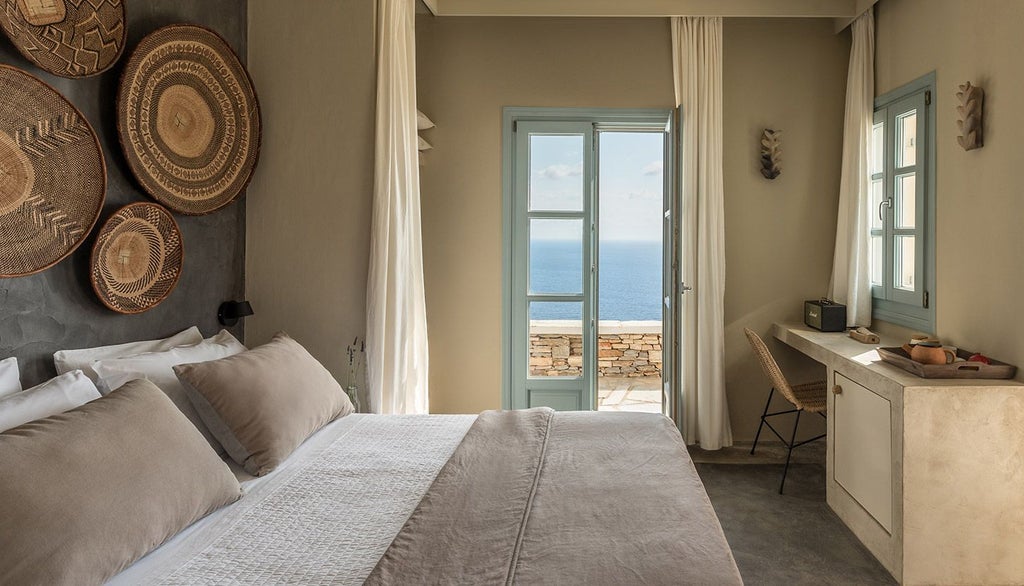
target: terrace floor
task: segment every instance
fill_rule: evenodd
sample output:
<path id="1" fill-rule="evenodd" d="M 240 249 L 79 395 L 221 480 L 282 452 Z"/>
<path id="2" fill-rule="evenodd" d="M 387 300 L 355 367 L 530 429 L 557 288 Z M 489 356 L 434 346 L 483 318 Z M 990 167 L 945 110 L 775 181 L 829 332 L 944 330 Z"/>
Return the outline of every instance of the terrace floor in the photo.
<path id="1" fill-rule="evenodd" d="M 662 412 L 661 400 L 662 396 L 661 386 L 662 382 L 660 377 L 605 377 L 598 377 L 598 410 L 605 411 L 620 411 L 658 413 Z"/>

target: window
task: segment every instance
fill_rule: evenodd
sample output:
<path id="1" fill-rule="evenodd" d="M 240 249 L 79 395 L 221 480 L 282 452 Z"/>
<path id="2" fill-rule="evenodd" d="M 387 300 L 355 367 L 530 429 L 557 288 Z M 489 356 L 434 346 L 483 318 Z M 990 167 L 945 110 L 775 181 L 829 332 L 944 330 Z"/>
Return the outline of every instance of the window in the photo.
<path id="1" fill-rule="evenodd" d="M 870 276 L 874 301 L 873 309 L 875 318 L 931 333 L 934 329 L 935 250 L 934 145 L 934 72 L 876 99 L 869 158 L 871 170 Z"/>

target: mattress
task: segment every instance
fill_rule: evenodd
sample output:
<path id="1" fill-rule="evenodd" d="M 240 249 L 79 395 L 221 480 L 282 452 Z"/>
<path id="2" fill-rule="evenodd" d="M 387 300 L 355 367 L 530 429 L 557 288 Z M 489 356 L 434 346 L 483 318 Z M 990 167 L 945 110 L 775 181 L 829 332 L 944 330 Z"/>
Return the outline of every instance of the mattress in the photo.
<path id="1" fill-rule="evenodd" d="M 235 468 L 245 494 L 239 501 L 199 521 L 119 574 L 109 584 L 138 584 L 299 583 L 362 584 L 475 420 L 473 415 L 381 415 L 354 414 L 335 421 L 310 438 L 274 472 L 256 479 Z"/>

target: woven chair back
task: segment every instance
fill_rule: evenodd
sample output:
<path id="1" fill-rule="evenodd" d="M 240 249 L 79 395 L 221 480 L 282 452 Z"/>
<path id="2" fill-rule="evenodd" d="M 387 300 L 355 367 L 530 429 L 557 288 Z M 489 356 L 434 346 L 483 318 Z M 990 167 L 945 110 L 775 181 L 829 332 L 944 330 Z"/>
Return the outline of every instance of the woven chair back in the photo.
<path id="1" fill-rule="evenodd" d="M 797 398 L 793 390 L 767 346 L 760 336 L 748 328 L 744 328 L 745 333 L 763 370 L 776 390 L 783 394 L 786 399 L 799 408 L 802 408 L 801 402 Z"/>

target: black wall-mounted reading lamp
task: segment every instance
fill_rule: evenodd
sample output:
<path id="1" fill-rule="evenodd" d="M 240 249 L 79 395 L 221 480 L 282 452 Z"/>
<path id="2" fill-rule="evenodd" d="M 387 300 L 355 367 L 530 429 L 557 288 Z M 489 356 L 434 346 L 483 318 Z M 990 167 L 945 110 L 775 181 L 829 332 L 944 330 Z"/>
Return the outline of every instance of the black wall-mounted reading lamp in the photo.
<path id="1" fill-rule="evenodd" d="M 241 318 L 255 314 L 252 307 L 248 301 L 226 301 L 221 304 L 218 310 L 218 320 L 220 324 L 230 327 L 236 325 Z"/>

